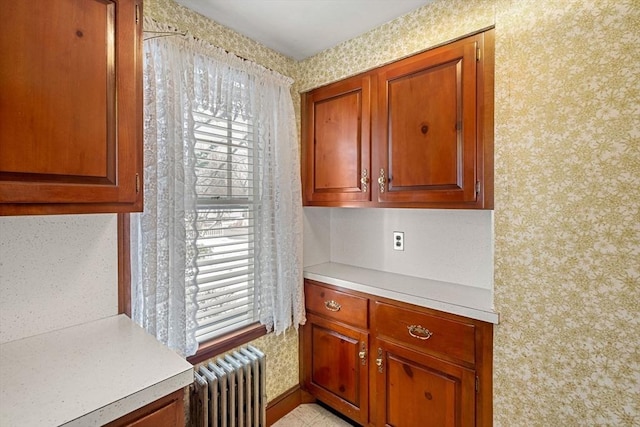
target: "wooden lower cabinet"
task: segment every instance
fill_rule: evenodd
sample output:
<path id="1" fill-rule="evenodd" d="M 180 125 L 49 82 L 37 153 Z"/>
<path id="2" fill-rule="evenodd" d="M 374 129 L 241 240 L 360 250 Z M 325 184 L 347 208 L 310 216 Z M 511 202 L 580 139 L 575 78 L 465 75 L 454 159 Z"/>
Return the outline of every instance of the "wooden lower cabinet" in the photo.
<path id="1" fill-rule="evenodd" d="M 492 324 L 417 306 L 348 290 L 305 279 L 305 295 L 308 314 L 301 335 L 301 371 L 303 388 L 319 400 L 361 425 L 404 427 L 476 427 L 492 425 Z"/>
<path id="2" fill-rule="evenodd" d="M 309 377 L 306 386 L 308 391 L 357 422 L 366 423 L 368 418 L 368 366 L 367 362 L 368 334 L 364 332 L 309 314 L 307 318 L 308 326 L 304 331 L 305 335 L 304 341 L 309 343 L 309 351 L 307 355 L 307 361 L 310 365 Z"/>
<path id="3" fill-rule="evenodd" d="M 437 427 L 474 426 L 475 418 L 475 371 L 461 366 L 449 363 L 427 355 L 381 340 L 376 340 L 375 347 L 376 354 L 375 397 L 376 425 L 400 427 L 406 426 Z"/>
<path id="4" fill-rule="evenodd" d="M 141 408 L 105 425 L 105 427 L 185 427 L 184 410 L 184 390 L 180 389 L 173 393 L 157 400 Z"/>
<path id="5" fill-rule="evenodd" d="M 355 421 L 366 425 L 369 415 L 369 372 L 368 351 L 369 345 L 368 322 L 368 299 L 324 287 L 310 281 L 305 281 L 305 302 L 307 310 L 307 323 L 302 329 L 302 363 L 304 370 L 303 386 L 307 391 Z"/>

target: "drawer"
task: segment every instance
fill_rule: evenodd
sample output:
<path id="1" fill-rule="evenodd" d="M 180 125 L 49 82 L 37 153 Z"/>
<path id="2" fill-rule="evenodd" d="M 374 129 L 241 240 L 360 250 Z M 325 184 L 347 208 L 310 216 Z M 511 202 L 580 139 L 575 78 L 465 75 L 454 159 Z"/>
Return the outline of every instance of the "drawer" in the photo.
<path id="1" fill-rule="evenodd" d="M 374 326 L 377 338 L 383 339 L 388 338 L 423 352 L 448 359 L 452 359 L 475 364 L 475 324 L 447 319 L 423 312 L 404 308 L 380 302 L 374 302 Z"/>
<path id="2" fill-rule="evenodd" d="M 309 280 L 305 280 L 305 306 L 308 311 L 324 317 L 365 329 L 368 327 L 368 299 L 321 286 Z"/>

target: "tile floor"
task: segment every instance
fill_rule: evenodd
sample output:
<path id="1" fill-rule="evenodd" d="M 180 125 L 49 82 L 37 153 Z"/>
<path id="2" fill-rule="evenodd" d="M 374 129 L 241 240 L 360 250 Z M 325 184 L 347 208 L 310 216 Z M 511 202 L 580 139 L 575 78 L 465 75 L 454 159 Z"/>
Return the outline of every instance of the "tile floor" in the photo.
<path id="1" fill-rule="evenodd" d="M 272 425 L 272 427 L 351 427 L 355 425 L 348 422 L 335 415 L 318 404 L 302 404 Z"/>

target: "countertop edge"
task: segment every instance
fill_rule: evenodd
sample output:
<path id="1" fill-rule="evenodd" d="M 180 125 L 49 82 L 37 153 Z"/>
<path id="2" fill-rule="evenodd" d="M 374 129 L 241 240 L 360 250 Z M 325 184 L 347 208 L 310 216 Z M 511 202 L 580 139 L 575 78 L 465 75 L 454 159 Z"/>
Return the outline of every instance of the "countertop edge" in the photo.
<path id="1" fill-rule="evenodd" d="M 153 385 L 145 389 L 139 391 L 101 408 L 62 425 L 65 427 L 81 427 L 89 425 L 101 425 L 118 419 L 157 400 L 191 384 L 193 376 L 193 370 L 190 368 L 182 372 Z"/>
<path id="2" fill-rule="evenodd" d="M 415 292 L 415 285 L 410 291 L 404 290 L 396 290 L 381 286 L 379 282 L 374 284 L 367 282 L 366 276 L 384 275 L 389 278 L 393 278 L 399 281 L 410 280 L 415 284 L 423 283 L 431 289 L 450 286 L 464 289 L 469 287 L 469 291 L 480 295 L 486 300 L 491 300 L 491 291 L 487 289 L 474 288 L 466 286 L 407 276 L 333 263 L 324 263 L 305 267 L 303 273 L 304 278 L 374 295 L 392 299 L 416 305 L 495 324 L 499 324 L 499 313 L 485 307 L 475 307 L 454 297 L 447 298 L 443 297 L 433 298 Z"/>

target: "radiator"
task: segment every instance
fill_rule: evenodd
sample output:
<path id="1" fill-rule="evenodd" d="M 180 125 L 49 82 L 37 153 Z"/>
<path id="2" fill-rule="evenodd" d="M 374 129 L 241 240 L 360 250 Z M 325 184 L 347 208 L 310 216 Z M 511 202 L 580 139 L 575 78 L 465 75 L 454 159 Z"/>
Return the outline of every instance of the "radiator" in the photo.
<path id="1" fill-rule="evenodd" d="M 190 411 L 191 425 L 195 427 L 266 427 L 266 389 L 265 380 L 266 356 L 258 349 L 250 345 L 218 359 L 213 363 L 200 366 L 194 373 L 194 382 L 191 387 Z"/>

